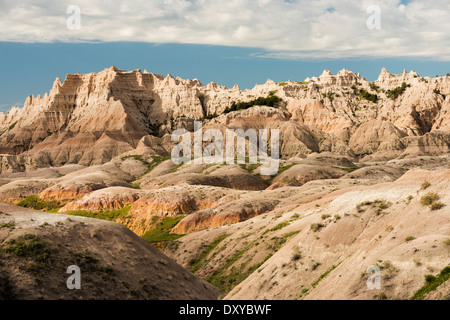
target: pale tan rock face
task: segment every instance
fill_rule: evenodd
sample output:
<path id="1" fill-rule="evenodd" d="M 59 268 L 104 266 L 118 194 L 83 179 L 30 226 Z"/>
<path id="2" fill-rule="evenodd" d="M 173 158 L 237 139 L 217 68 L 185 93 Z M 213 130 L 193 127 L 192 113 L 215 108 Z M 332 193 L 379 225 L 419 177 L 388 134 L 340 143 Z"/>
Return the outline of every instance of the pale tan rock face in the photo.
<path id="1" fill-rule="evenodd" d="M 391 123 L 391 122 L 375 120 L 372 120 L 360 126 L 353 135 L 349 142 L 349 146 L 358 154 L 369 154 L 373 153 L 379 149 L 382 145 L 403 137 L 407 135 Z"/>
<path id="2" fill-rule="evenodd" d="M 170 155 L 171 146 L 170 133 L 177 128 L 193 129 L 193 121 L 216 114 L 220 117 L 204 121 L 204 127 L 235 128 L 279 128 L 283 137 L 282 156 L 288 158 L 303 154 L 329 151 L 347 156 L 371 152 L 392 150 L 396 158 L 409 145 L 403 145 L 397 141 L 405 136 L 421 136 L 434 130 L 449 132 L 450 124 L 450 77 L 423 78 L 413 71 L 394 76 L 383 68 L 377 81 L 370 83 L 358 74 L 344 69 L 334 75 L 326 69 L 319 77 L 308 78 L 303 82 L 289 81 L 281 84 L 270 80 L 251 89 L 242 90 L 237 86 L 228 89 L 213 82 L 205 86 L 197 79 L 187 80 L 135 70 L 128 72 L 112 67 L 97 73 L 67 75 L 65 80 L 56 79 L 49 93 L 42 96 L 28 96 L 22 109 L 13 108 L 5 114 L 0 113 L 0 172 L 12 172 L 66 164 L 97 165 L 105 163 L 122 154 L 139 154 Z M 278 109 L 258 106 L 245 110 L 223 114 L 224 110 L 234 102 L 246 102 L 275 93 L 283 100 Z M 389 92 L 400 88 L 404 82 L 408 85 L 399 95 L 389 97 Z M 367 100 L 361 90 L 377 96 L 376 102 Z M 448 144 L 449 138 L 443 134 L 443 142 Z"/>
<path id="3" fill-rule="evenodd" d="M 80 211 L 78 210 L 93 212 L 100 212 L 114 210 L 119 210 L 127 206 L 132 204 L 136 201 L 141 198 L 145 191 L 130 188 L 120 187 L 109 187 L 111 188 L 106 188 L 95 191 L 87 195 L 78 201 L 71 202 L 59 210 L 58 213 L 65 213 L 73 211 Z"/>
<path id="4" fill-rule="evenodd" d="M 448 246 L 445 242 L 449 235 L 448 228 L 449 224 L 448 209 L 432 210 L 421 204 L 421 198 L 430 191 L 438 193 L 443 204 L 448 200 L 449 179 L 450 170 L 429 171 L 418 169 L 413 169 L 394 182 L 390 182 L 371 186 L 359 186 L 331 195 L 326 201 L 316 202 L 319 206 L 305 205 L 286 214 L 287 225 L 278 235 L 294 231 L 300 231 L 244 281 L 233 289 L 225 298 L 233 300 L 248 299 L 313 299 L 330 299 L 334 300 L 349 299 L 379 299 L 378 295 L 382 292 L 390 299 L 410 299 L 424 284 L 424 276 L 429 271 L 435 275 L 448 265 Z M 227 248 L 232 248 L 236 252 L 235 244 L 240 243 L 242 235 L 264 226 L 263 230 L 270 230 L 265 219 L 257 217 L 246 223 L 220 231 L 234 236 L 227 238 Z M 367 280 L 370 275 L 366 271 L 370 265 L 378 265 L 381 270 L 381 289 L 373 290 L 367 286 Z M 250 244 L 253 239 L 259 242 L 257 249 L 244 252 L 244 257 L 237 261 L 235 266 L 251 258 L 256 253 L 262 261 L 264 256 L 262 240 L 255 231 L 255 238 L 245 238 Z M 380 211 L 378 206 L 371 204 L 377 199 L 382 199 L 390 206 Z M 318 221 L 324 226 L 316 231 L 309 227 Z M 426 179 L 432 185 L 424 191 L 421 185 Z M 336 214 L 341 218 L 329 217 L 323 216 L 324 212 Z M 294 213 L 301 216 L 299 220 L 292 219 Z M 187 246 L 180 246 L 178 251 L 187 250 Z M 217 258 L 212 263 L 221 265 Z M 414 236 L 408 242 L 408 236 Z M 276 236 L 270 232 L 270 237 Z M 206 231 L 202 236 L 207 237 Z"/>
<path id="5" fill-rule="evenodd" d="M 110 162 L 103 165 L 93 166 L 70 173 L 55 181 L 52 185 L 41 192 L 39 196 L 44 199 L 53 199 L 63 202 L 67 202 L 76 199 L 80 199 L 94 191 L 110 187 L 130 187 L 126 180 L 132 179 L 133 176 L 121 169 L 113 163 Z"/>
<path id="6" fill-rule="evenodd" d="M 182 185 L 156 190 L 140 192 L 139 200 L 135 201 L 127 215 L 118 219 L 117 222 L 123 224 L 137 234 L 141 236 L 150 229 L 154 223 L 154 217 L 162 218 L 188 215 L 197 211 L 212 207 L 235 200 L 238 192 L 233 190 L 208 186 Z M 85 202 L 80 199 L 79 203 Z"/>
<path id="7" fill-rule="evenodd" d="M 200 210 L 195 213 L 188 216 L 182 220 L 177 225 L 172 231 L 173 233 L 182 234 L 187 234 L 199 231 L 223 226 L 232 225 L 252 218 L 267 212 L 273 210 L 276 204 L 273 200 L 256 199 L 256 198 L 239 200 L 232 203 L 223 205 L 216 208 Z"/>

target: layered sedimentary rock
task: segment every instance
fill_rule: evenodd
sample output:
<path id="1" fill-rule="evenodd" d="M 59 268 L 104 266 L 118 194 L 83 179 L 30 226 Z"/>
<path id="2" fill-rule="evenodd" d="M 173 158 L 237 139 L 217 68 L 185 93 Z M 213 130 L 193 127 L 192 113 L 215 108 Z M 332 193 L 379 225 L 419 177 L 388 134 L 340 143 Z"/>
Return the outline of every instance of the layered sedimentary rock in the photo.
<path id="1" fill-rule="evenodd" d="M 145 192 L 141 190 L 123 187 L 111 187 L 109 188 L 104 188 L 93 192 L 85 196 L 80 200 L 69 203 L 59 210 L 58 213 L 64 213 L 73 211 L 77 211 L 100 212 L 114 210 L 119 210 L 133 203 L 141 198 Z"/>
<path id="2" fill-rule="evenodd" d="M 149 230 L 154 222 L 154 218 L 179 217 L 212 207 L 235 200 L 237 197 L 237 191 L 227 189 L 208 186 L 182 185 L 149 191 L 141 193 L 140 199 L 134 202 L 129 213 L 125 216 L 118 219 L 117 222 L 122 223 L 138 235 L 142 235 Z"/>
<path id="3" fill-rule="evenodd" d="M 223 226 L 232 225 L 240 222 L 245 221 L 274 209 L 277 203 L 277 202 L 272 199 L 268 200 L 255 197 L 251 197 L 248 199 L 239 200 L 219 206 L 198 211 L 188 216 L 179 222 L 175 228 L 171 231 L 178 234 L 187 234 L 202 230 Z"/>
<path id="4" fill-rule="evenodd" d="M 114 219 L 162 250 L 178 262 L 222 289 L 230 299 L 333 299 L 408 298 L 424 283 L 423 275 L 436 274 L 448 265 L 450 124 L 449 117 L 449 77 L 421 78 L 415 71 L 394 75 L 383 69 L 378 81 L 368 82 L 358 74 L 343 69 L 336 76 L 328 71 L 302 82 L 291 81 L 279 83 L 270 80 L 250 90 L 231 89 L 212 83 L 205 86 L 198 81 L 159 76 L 138 70 L 128 72 L 112 68 L 99 73 L 67 76 L 64 82 L 57 79 L 49 95 L 28 98 L 23 109 L 14 108 L 0 117 L 0 200 L 31 207 L 52 212 L 59 209 L 59 215 L 35 212 L 0 204 L 1 235 L 4 246 L 27 230 L 52 243 L 60 243 L 72 249 L 67 253 L 54 251 L 50 265 L 78 257 L 68 253 L 94 250 L 89 256 L 101 260 L 100 266 L 116 274 L 113 287 L 107 287 L 105 298 L 216 298 L 219 291 L 205 284 L 150 249 L 117 224 L 72 217 L 77 214 Z M 202 120 L 202 130 L 216 129 L 224 135 L 228 129 L 248 131 L 279 129 L 280 154 L 279 169 L 275 176 L 263 175 L 263 163 L 227 164 L 175 164 L 169 156 L 176 142 L 170 140 L 174 129 L 187 129 L 192 142 L 195 120 Z M 35 275 L 25 274 L 27 259 L 2 254 L 0 260 L 8 256 L 6 280 L 22 288 L 28 287 Z M 383 289 L 376 292 L 366 290 L 367 267 L 378 264 L 383 274 Z M 282 99 L 276 106 L 238 103 L 276 96 Z M 43 269 L 43 284 L 55 293 L 50 269 Z M 51 298 L 72 297 L 67 290 Z M 159 271 L 166 272 L 168 281 L 162 283 Z M 244 109 L 231 111 L 234 101 Z M 151 288 L 155 283 L 170 289 Z M 90 289 L 82 298 L 93 298 Z M 46 298 L 38 292 L 29 297 Z M 138 251 L 144 260 L 133 259 Z M 126 291 L 120 295 L 113 295 L 118 289 Z M 5 276 L 0 276 L 0 283 L 5 285 Z"/>
<path id="5" fill-rule="evenodd" d="M 449 107 L 450 77 L 423 78 L 413 71 L 393 76 L 384 68 L 377 81 L 371 82 L 348 70 L 341 70 L 336 76 L 326 69 L 319 77 L 309 78 L 302 82 L 292 81 L 277 83 L 270 80 L 251 89 L 242 90 L 237 86 L 230 89 L 214 83 L 205 86 L 197 79 L 187 80 L 135 70 L 128 72 L 112 67 L 98 73 L 67 75 L 64 82 L 57 78 L 48 94 L 28 97 L 22 109 L 14 108 L 5 114 L 0 113 L 0 172 L 12 172 L 68 164 L 95 165 L 102 164 L 121 154 L 142 154 L 169 155 L 173 145 L 170 140 L 170 132 L 181 127 L 193 132 L 193 121 L 204 119 L 204 125 L 239 128 L 274 127 L 274 122 L 284 137 L 282 156 L 287 158 L 301 154 L 329 151 L 351 156 L 368 154 L 385 150 L 403 150 L 415 144 L 405 145 L 397 142 L 406 136 L 415 137 L 438 130 L 446 148 L 439 147 L 442 152 L 448 152 L 450 121 Z M 257 106 L 249 109 L 223 114 L 235 102 L 247 102 L 269 95 L 276 95 L 282 99 L 278 109 Z"/>
<path id="6" fill-rule="evenodd" d="M 183 266 L 193 268 L 199 276 L 208 279 L 228 293 L 225 299 L 235 300 L 246 299 L 284 299 L 288 300 L 309 299 L 410 299 L 425 283 L 424 275 L 437 275 L 448 265 L 449 235 L 449 169 L 433 170 L 413 169 L 403 174 L 399 168 L 384 166 L 382 175 L 377 166 L 360 169 L 360 177 L 367 179 L 371 176 L 376 182 L 364 185 L 361 180 L 346 178 L 308 182 L 300 187 L 288 187 L 260 193 L 258 201 L 253 200 L 251 204 L 262 207 L 268 200 L 279 199 L 278 203 L 266 212 L 239 223 L 215 228 L 214 213 L 219 219 L 222 212 L 214 208 L 197 212 L 179 223 L 175 229 L 180 232 L 196 231 L 178 240 L 177 246 L 164 248 L 165 252 Z M 381 287 L 375 290 L 367 287 L 367 280 L 373 274 L 367 270 L 372 266 L 379 266 L 381 274 Z M 236 205 L 234 212 L 245 211 L 243 199 L 229 205 L 230 209 Z M 434 206 L 423 202 L 431 195 L 435 196 Z M 433 299 L 448 299 L 448 291 L 441 295 Z M 202 218 L 210 218 L 209 224 L 202 225 Z M 445 284 L 440 286 L 440 290 L 447 288 Z"/>

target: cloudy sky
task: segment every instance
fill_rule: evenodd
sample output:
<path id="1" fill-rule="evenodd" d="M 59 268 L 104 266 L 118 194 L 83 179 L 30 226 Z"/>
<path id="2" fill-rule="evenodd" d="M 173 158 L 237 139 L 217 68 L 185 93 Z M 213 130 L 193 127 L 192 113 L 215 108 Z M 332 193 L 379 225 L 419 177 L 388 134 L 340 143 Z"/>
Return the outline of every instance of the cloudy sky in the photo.
<path id="1" fill-rule="evenodd" d="M 147 68 L 151 72 L 179 75 L 183 77 L 198 78 L 203 82 L 215 81 L 230 87 L 235 83 L 248 88 L 269 78 L 278 81 L 291 79 L 302 80 L 308 76 L 319 75 L 324 67 L 335 72 L 341 68 L 348 68 L 360 73 L 370 80 L 374 80 L 382 66 L 387 66 L 391 72 L 401 72 L 403 68 L 414 69 L 423 75 L 445 74 L 450 71 L 450 0 L 199 0 L 176 0 L 118 1 L 114 0 L 26 1 L 0 1 L 0 111 L 8 108 L 12 104 L 22 104 L 27 95 L 47 92 L 56 76 L 64 77 L 66 73 L 99 71 L 112 65 L 125 69 Z"/>

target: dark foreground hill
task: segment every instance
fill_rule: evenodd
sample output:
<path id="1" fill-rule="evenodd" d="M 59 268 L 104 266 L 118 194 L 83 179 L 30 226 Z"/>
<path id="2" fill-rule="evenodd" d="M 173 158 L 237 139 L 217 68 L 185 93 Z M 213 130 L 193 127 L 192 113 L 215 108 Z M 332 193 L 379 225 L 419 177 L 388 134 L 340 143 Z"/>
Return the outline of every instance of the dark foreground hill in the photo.
<path id="1" fill-rule="evenodd" d="M 184 299 L 216 299 L 220 293 L 218 289 L 195 276 L 137 236 L 120 224 L 87 218 L 45 213 L 0 203 L 0 299 L 135 299 L 152 299 L 161 300 Z M 70 265 L 77 265 L 81 270 L 81 290 L 69 290 L 66 283 L 71 274 L 65 273 Z"/>

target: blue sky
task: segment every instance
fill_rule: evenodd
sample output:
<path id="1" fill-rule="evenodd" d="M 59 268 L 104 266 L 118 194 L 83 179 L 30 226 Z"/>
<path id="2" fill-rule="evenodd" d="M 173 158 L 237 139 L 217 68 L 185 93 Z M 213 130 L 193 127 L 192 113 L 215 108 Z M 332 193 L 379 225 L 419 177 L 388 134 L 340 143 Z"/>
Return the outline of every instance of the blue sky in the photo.
<path id="1" fill-rule="evenodd" d="M 263 83 L 269 78 L 275 81 L 303 80 L 307 77 L 320 75 L 323 69 L 328 69 L 334 73 L 343 68 L 358 72 L 369 80 L 375 80 L 383 66 L 394 74 L 413 69 L 423 76 L 443 75 L 450 71 L 450 15 L 450 1 L 444 0 L 339 0 L 177 0 L 121 1 L 81 0 L 75 1 L 27 0 L 15 2 L 0 0 L 0 112 L 8 110 L 11 105 L 21 105 L 29 94 L 43 94 L 49 91 L 55 78 L 60 77 L 63 81 L 66 74 L 97 72 L 114 65 L 124 70 L 144 69 L 162 75 L 170 74 L 184 78 L 197 78 L 205 84 L 212 81 L 231 87 L 236 83 L 242 88 L 251 88 L 257 83 Z M 365 10 L 375 4 L 380 9 L 380 29 L 369 30 L 365 23 L 371 15 Z M 72 14 L 66 12 L 70 3 L 80 7 L 80 29 L 69 29 L 67 23 Z"/>

